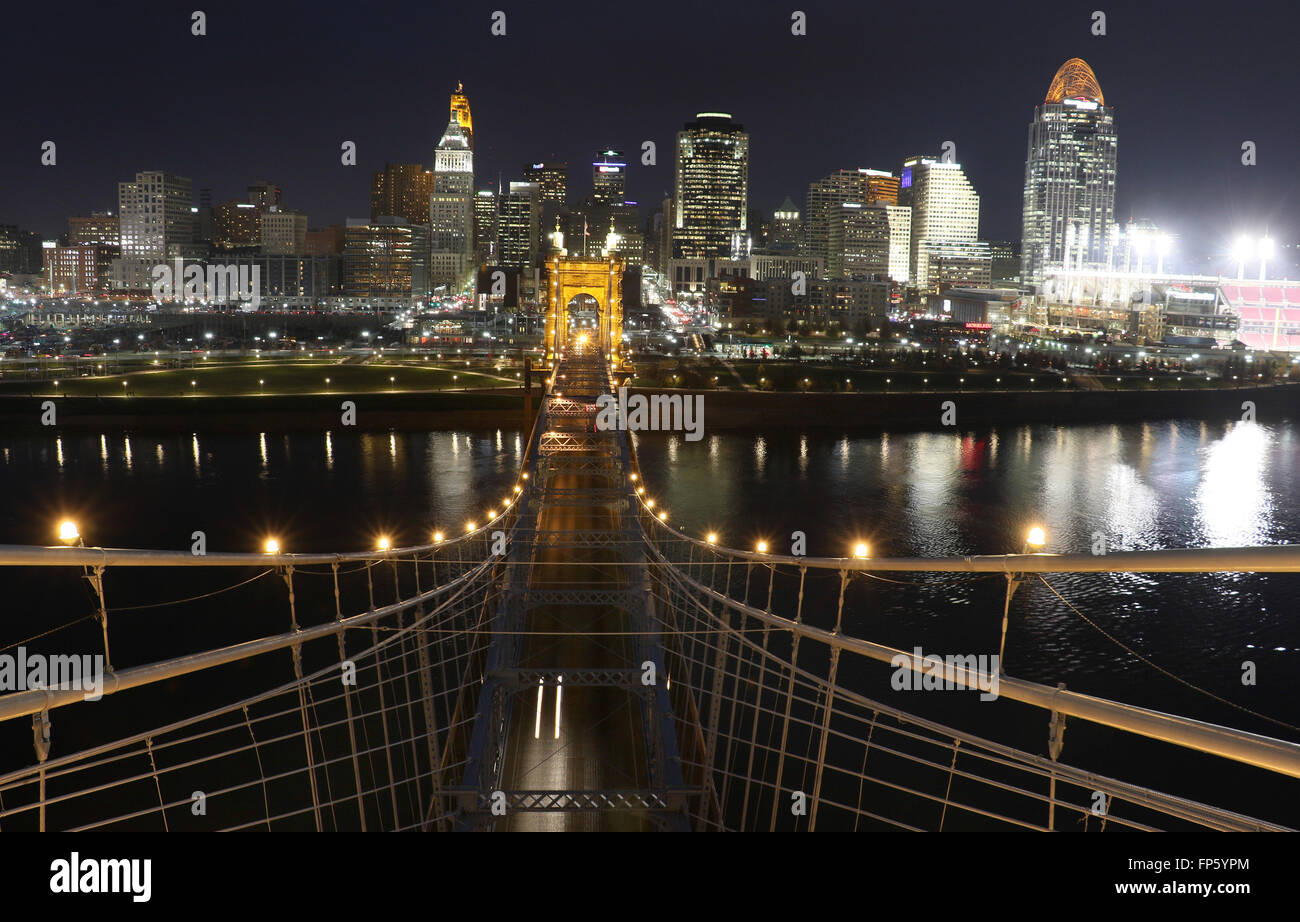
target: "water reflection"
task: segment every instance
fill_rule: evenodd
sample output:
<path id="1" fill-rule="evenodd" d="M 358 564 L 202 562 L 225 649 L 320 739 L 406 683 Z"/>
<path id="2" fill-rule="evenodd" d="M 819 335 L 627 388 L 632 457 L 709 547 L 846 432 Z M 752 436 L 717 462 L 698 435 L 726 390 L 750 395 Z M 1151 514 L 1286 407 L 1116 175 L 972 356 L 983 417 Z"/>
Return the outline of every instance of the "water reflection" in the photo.
<path id="1" fill-rule="evenodd" d="M 1202 453 L 1204 459 L 1200 483 L 1196 492 L 1197 518 L 1202 542 L 1209 546 L 1246 546 L 1262 543 L 1272 529 L 1272 502 L 1267 480 L 1271 435 L 1266 428 L 1254 423 L 1237 423 L 1232 426 L 1221 439 Z"/>

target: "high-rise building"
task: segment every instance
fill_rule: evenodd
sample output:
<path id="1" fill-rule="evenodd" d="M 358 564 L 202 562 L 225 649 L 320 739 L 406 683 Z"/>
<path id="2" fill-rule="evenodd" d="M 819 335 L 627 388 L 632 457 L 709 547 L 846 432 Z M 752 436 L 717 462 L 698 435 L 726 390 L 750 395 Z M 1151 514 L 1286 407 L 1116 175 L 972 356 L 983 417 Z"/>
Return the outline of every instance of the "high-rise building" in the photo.
<path id="1" fill-rule="evenodd" d="M 909 284 L 923 290 L 932 289 L 939 281 L 930 279 L 929 264 L 930 255 L 937 251 L 925 245 L 978 244 L 979 198 L 959 163 L 942 161 L 932 157 L 912 157 L 905 161 L 900 179 L 900 203 L 911 204 L 911 234 Z M 984 259 L 988 259 L 988 247 L 983 246 Z"/>
<path id="2" fill-rule="evenodd" d="M 96 293 L 108 287 L 112 262 L 119 252 L 117 244 L 83 243 L 44 248 L 44 274 L 50 282 L 52 291 Z"/>
<path id="3" fill-rule="evenodd" d="M 278 206 L 272 206 L 261 215 L 260 230 L 260 240 L 262 253 L 270 255 L 300 255 L 306 253 L 307 216 L 301 212 L 281 210 Z"/>
<path id="4" fill-rule="evenodd" d="M 524 181 L 535 183 L 539 186 L 543 203 L 553 203 L 563 206 L 567 200 L 567 162 L 557 161 L 544 161 L 524 165 L 523 173 Z"/>
<path id="5" fill-rule="evenodd" d="M 888 215 L 882 208 L 847 201 L 830 210 L 829 218 L 827 271 L 830 278 L 841 279 L 885 274 L 888 270 L 890 237 Z"/>
<path id="6" fill-rule="evenodd" d="M 399 218 L 382 218 L 375 221 L 349 219 L 346 226 L 343 259 L 343 288 L 348 297 L 397 299 L 404 300 L 424 297 L 428 291 L 427 261 L 428 245 L 428 228 L 422 224 L 411 225 Z"/>
<path id="7" fill-rule="evenodd" d="M 477 192 L 474 199 L 474 263 L 480 266 L 489 264 L 495 259 L 497 240 L 497 195 L 492 189 L 482 189 Z"/>
<path id="8" fill-rule="evenodd" d="M 14 225 L 0 225 L 0 271 L 18 274 L 34 274 L 42 271 L 43 257 L 43 249 L 41 236 L 35 232 L 25 231 Z"/>
<path id="9" fill-rule="evenodd" d="M 542 257 L 540 249 L 542 204 L 540 187 L 536 183 L 510 182 L 508 193 L 500 201 L 498 212 L 498 251 L 495 263 L 500 266 L 530 270 L 541 265 Z"/>
<path id="10" fill-rule="evenodd" d="M 469 282 L 474 238 L 473 224 L 474 212 L 473 155 L 456 113 L 456 97 L 453 95 L 453 113 L 435 153 L 433 188 L 429 200 L 430 254 L 430 285 L 435 289 L 444 287 L 449 291 L 458 291 Z"/>
<path id="11" fill-rule="evenodd" d="M 898 205 L 899 178 L 888 171 L 860 168 L 856 169 L 842 169 L 810 184 L 803 216 L 806 253 L 821 257 L 829 268 L 832 262 L 829 246 L 829 234 L 832 215 L 846 202 L 864 206 L 877 204 Z"/>
<path id="12" fill-rule="evenodd" d="M 383 171 L 372 174 L 370 216 L 372 220 L 384 217 L 400 217 L 412 224 L 426 223 L 428 219 L 429 197 L 433 190 L 433 173 L 419 164 L 396 164 L 388 163 Z"/>
<path id="13" fill-rule="evenodd" d="M 158 262 L 165 259 L 168 245 L 174 243 L 189 243 L 192 238 L 191 200 L 192 184 L 190 179 L 159 171 L 144 171 L 136 174 L 135 180 L 119 183 L 120 246 L 123 258 L 138 258 Z"/>
<path id="14" fill-rule="evenodd" d="M 737 236 L 747 237 L 749 139 L 742 126 L 727 113 L 704 112 L 696 115 L 677 135 L 672 257 L 692 259 L 717 257 L 730 258 Z"/>
<path id="15" fill-rule="evenodd" d="M 622 203 L 626 192 L 626 163 L 621 152 L 610 148 L 599 152 L 592 166 L 592 182 L 593 188 L 592 201 L 598 204 Z"/>
<path id="16" fill-rule="evenodd" d="M 113 286 L 121 289 L 144 290 L 149 288 L 151 267 L 166 260 L 169 247 L 192 244 L 194 234 L 194 216 L 191 209 L 192 184 L 190 179 L 161 171 L 140 171 L 133 181 L 119 182 L 118 199 L 120 258 L 113 260 Z"/>
<path id="17" fill-rule="evenodd" d="M 345 248 L 346 234 L 344 225 L 334 224 L 322 228 L 310 229 L 306 232 L 304 254 L 318 256 L 342 254 Z M 376 219 L 372 219 L 372 224 L 376 223 Z"/>
<path id="18" fill-rule="evenodd" d="M 1022 283 L 1039 284 L 1046 268 L 1101 266 L 1111 263 L 1115 223 L 1114 206 L 1117 168 L 1117 141 L 1113 107 L 1107 106 L 1095 75 L 1087 63 L 1075 57 L 1058 68 L 1042 104 L 1036 106 L 1029 130 L 1024 188 L 1021 262 Z"/>
<path id="19" fill-rule="evenodd" d="M 473 150 L 473 134 L 472 121 L 469 102 L 463 91 L 463 84 L 458 82 L 457 90 L 450 97 L 450 116 L 455 119 L 460 127 L 471 151 Z"/>

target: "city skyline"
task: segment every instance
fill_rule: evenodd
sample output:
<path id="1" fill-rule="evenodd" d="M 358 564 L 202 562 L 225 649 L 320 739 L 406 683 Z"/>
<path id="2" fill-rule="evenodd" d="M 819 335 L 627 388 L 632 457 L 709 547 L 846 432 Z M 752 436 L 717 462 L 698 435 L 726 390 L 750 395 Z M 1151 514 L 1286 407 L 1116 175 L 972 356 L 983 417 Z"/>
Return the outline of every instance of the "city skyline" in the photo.
<path id="1" fill-rule="evenodd" d="M 932 30 L 972 46 L 989 30 L 1030 49 L 1013 62 L 981 58 L 977 69 L 941 55 L 922 72 L 903 68 L 900 48 L 875 44 L 868 62 L 836 53 L 865 18 L 851 11 L 808 11 L 808 35 L 791 36 L 787 11 L 761 4 L 744 21 L 732 24 L 722 53 L 697 60 L 689 80 L 669 67 L 647 70 L 635 63 L 645 38 L 618 30 L 580 4 L 551 21 L 520 11 L 509 18 L 506 37 L 491 37 L 488 13 L 440 10 L 443 35 L 460 35 L 433 68 L 420 66 L 416 92 L 389 93 L 390 84 L 411 82 L 404 65 L 367 74 L 360 63 L 339 80 L 328 71 L 314 72 L 315 92 L 294 104 L 287 118 L 268 118 L 275 105 L 234 106 L 248 128 L 226 141 L 218 116 L 240 98 L 241 75 L 209 89 L 198 72 L 160 89 L 161 111 L 173 113 L 177 123 L 126 116 L 96 129 L 78 95 L 40 118 L 25 120 L 2 156 L 13 182 L 0 198 L 0 220 L 52 237 L 64 231 L 68 216 L 113 208 L 116 183 L 142 169 L 160 169 L 189 178 L 221 201 L 256 177 L 268 176 L 286 190 L 286 201 L 319 226 L 365 215 L 370 175 L 386 163 L 429 161 L 449 95 L 461 82 L 476 111 L 476 188 L 520 180 L 526 163 L 555 159 L 589 163 L 592 151 L 609 147 L 626 152 L 628 197 L 641 203 L 643 220 L 673 188 L 673 136 L 682 123 L 701 111 L 729 111 L 752 139 L 749 205 L 770 216 L 787 195 L 800 204 L 807 184 L 838 169 L 866 167 L 896 171 L 909 154 L 936 153 L 949 140 L 981 200 L 980 240 L 1020 240 L 1025 128 L 1053 73 L 1068 58 L 1081 57 L 1095 69 L 1122 133 L 1116 220 L 1149 219 L 1182 235 L 1175 260 L 1219 253 L 1219 269 L 1231 268 L 1226 245 L 1238 232 L 1270 232 L 1283 248 L 1294 241 L 1293 194 L 1287 187 L 1287 152 L 1296 145 L 1296 126 L 1269 116 L 1271 85 L 1258 69 L 1192 67 L 1198 49 L 1230 64 L 1248 33 L 1254 61 L 1266 61 L 1275 32 L 1241 18 L 1207 30 L 1188 14 L 1154 23 L 1150 11 L 1111 16 L 1106 36 L 1090 35 L 1089 11 L 1036 13 L 1010 25 L 955 8 Z M 577 84 L 528 54 L 493 63 L 494 43 L 525 41 L 564 28 L 579 42 L 599 40 L 618 79 Z M 208 53 L 231 47 L 222 36 L 231 12 L 211 14 L 207 36 L 192 37 L 184 19 L 168 25 L 177 35 L 159 54 L 182 54 L 199 67 Z M 339 47 L 344 19 L 292 23 L 326 59 Z M 1189 52 L 1146 68 L 1130 52 L 1157 33 Z M 255 78 L 265 104 L 301 87 L 303 75 L 290 71 L 281 82 Z M 827 91 L 856 85 L 864 86 L 862 118 L 845 118 L 841 94 Z M 878 30 L 916 22 L 896 10 L 871 15 Z M 707 35 L 717 28 L 721 13 L 696 11 L 689 23 Z M 356 140 L 357 166 L 339 166 L 338 143 Z M 59 144 L 56 166 L 40 166 L 40 144 L 49 138 Z M 53 89 L 83 73 L 74 56 L 68 69 L 47 77 Z M 1242 167 L 1240 145 L 1247 139 L 1257 144 L 1258 166 Z M 657 165 L 643 167 L 639 152 L 646 139 L 657 144 Z M 108 20 L 99 34 L 105 42 L 122 41 L 123 28 Z M 585 179 L 572 170 L 570 197 L 586 194 Z M 295 15 L 272 11 L 267 36 Z M 102 148 L 90 161 L 82 153 L 93 136 Z M 1189 101 L 1213 119 L 1187 119 Z M 167 101 L 188 85 L 192 103 Z M 564 113 L 582 106 L 578 131 Z M 254 52 L 266 36 L 240 39 Z M 1196 183 L 1206 194 L 1186 196 L 1188 183 Z M 428 13 L 410 11 L 413 25 Z"/>

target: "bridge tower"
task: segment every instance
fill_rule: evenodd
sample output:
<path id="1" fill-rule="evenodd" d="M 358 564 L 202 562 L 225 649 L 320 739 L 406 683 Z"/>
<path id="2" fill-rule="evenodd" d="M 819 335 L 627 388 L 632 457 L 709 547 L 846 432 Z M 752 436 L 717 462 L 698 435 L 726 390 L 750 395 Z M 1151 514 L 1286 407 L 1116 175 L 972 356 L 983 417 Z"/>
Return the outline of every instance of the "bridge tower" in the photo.
<path id="1" fill-rule="evenodd" d="M 568 312 L 570 303 L 584 295 L 591 297 L 596 303 L 597 323 L 594 347 L 608 356 L 611 362 L 617 364 L 623 353 L 622 332 L 623 315 L 622 296 L 622 279 L 625 266 L 622 257 L 589 258 L 571 257 L 561 248 L 554 248 L 547 259 L 547 307 L 545 331 L 547 362 L 555 362 L 568 338 Z"/>

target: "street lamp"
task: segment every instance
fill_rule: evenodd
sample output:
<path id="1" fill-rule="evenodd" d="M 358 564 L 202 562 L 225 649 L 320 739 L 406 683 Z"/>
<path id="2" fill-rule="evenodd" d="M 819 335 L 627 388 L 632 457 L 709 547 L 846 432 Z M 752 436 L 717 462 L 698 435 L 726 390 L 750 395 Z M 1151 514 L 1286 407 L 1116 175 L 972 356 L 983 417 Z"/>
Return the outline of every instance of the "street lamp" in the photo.
<path id="1" fill-rule="evenodd" d="M 65 520 L 60 523 L 58 531 L 58 539 L 64 544 L 70 546 L 84 546 L 77 526 L 75 522 L 71 520 Z"/>
<path id="2" fill-rule="evenodd" d="M 267 554 L 278 554 L 280 551 L 280 545 L 277 539 L 269 538 L 265 541 L 264 548 L 264 552 Z"/>

